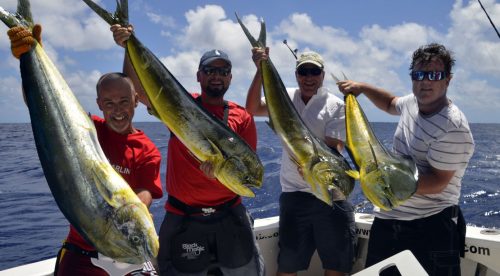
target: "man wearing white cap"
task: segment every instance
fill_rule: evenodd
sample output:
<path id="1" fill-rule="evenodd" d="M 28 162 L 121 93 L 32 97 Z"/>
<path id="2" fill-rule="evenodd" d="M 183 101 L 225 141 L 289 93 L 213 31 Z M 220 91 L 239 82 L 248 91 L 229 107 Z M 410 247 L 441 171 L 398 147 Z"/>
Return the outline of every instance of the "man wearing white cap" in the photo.
<path id="1" fill-rule="evenodd" d="M 312 193 L 310 185 L 304 180 L 296 165 L 291 159 L 288 153 L 284 149 L 281 162 L 280 180 L 282 188 L 280 200 L 279 246 L 280 250 L 278 258 L 278 275 L 297 275 L 297 271 L 307 269 L 314 251 L 317 250 L 321 260 L 326 276 L 345 275 L 351 271 L 354 258 L 355 232 L 353 205 L 347 201 L 338 201 L 334 202 L 333 208 L 316 198 Z M 324 75 L 324 60 L 318 53 L 310 51 L 301 54 L 296 63 L 295 75 L 299 88 L 288 92 L 294 106 L 304 122 L 317 138 L 321 139 L 332 149 L 342 152 L 345 138 L 345 112 L 343 101 L 329 92 L 323 85 Z M 260 61 L 268 58 L 268 49 L 258 48 L 252 48 L 253 59 L 257 67 L 257 71 L 247 96 L 246 107 L 248 112 L 256 116 L 268 116 L 267 106 L 264 98 L 261 98 L 261 89 L 262 83 Z"/>

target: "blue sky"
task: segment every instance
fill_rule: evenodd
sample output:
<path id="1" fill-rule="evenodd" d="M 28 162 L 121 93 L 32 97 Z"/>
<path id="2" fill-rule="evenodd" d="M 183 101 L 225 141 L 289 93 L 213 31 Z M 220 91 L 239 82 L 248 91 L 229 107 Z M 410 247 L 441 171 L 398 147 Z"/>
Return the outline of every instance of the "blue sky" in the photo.
<path id="1" fill-rule="evenodd" d="M 411 93 L 411 83 L 408 72 L 411 54 L 418 46 L 437 41 L 454 51 L 457 62 L 448 95 L 465 113 L 471 123 L 500 123 L 500 41 L 477 1 L 429 0 L 412 1 L 404 0 L 391 0 L 285 1 L 281 0 L 261 1 L 201 1 L 129 0 L 130 21 L 135 27 L 137 37 L 158 56 L 188 90 L 194 92 L 200 90 L 195 75 L 200 56 L 204 51 L 214 48 L 225 50 L 233 60 L 233 81 L 226 97 L 244 106 L 247 89 L 255 72 L 255 67 L 251 61 L 250 45 L 237 23 L 234 14 L 238 13 L 253 34 L 258 35 L 260 18 L 266 20 L 271 57 L 286 86 L 295 88 L 294 58 L 282 42 L 286 38 L 289 44 L 300 51 L 314 50 L 322 54 L 326 61 L 326 71 L 339 75 L 344 72 L 352 79 L 371 83 L 384 88 L 399 96 Z M 93 114 L 100 114 L 95 103 L 95 83 L 102 73 L 121 70 L 124 50 L 114 44 L 108 25 L 98 17 L 80 0 L 32 0 L 32 13 L 36 22 L 42 24 L 44 48 L 61 72 L 84 108 Z M 30 122 L 28 111 L 22 100 L 18 60 L 11 56 L 6 27 L 1 23 L 0 30 L 0 122 Z M 384 114 L 361 96 L 360 102 L 370 121 L 397 121 L 398 117 Z M 481 0 L 494 22 L 500 28 L 500 2 L 493 0 Z M 142 106 L 136 112 L 135 121 L 155 121 Z M 17 0 L 0 0 L 0 7 L 12 12 L 16 10 Z M 324 83 L 336 96 L 341 96 L 331 78 L 326 77 Z M 111 12 L 115 9 L 115 0 L 97 1 Z"/>

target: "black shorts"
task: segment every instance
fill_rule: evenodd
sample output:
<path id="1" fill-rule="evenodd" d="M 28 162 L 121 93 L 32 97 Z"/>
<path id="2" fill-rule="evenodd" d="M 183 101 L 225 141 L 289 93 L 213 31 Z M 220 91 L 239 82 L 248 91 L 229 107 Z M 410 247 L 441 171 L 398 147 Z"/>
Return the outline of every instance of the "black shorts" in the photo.
<path id="1" fill-rule="evenodd" d="M 402 251 L 409 249 L 414 255 L 429 275 L 451 275 L 455 276 L 460 275 L 460 256 L 461 252 L 464 248 L 465 230 L 466 226 L 461 212 L 459 206 L 452 206 L 437 214 L 425 218 L 408 221 L 392 220 L 375 218 L 371 229 L 367 256 L 366 267 L 370 266 L 379 262 Z"/>
<path id="2" fill-rule="evenodd" d="M 283 192 L 280 197 L 279 247 L 278 268 L 279 272 L 292 273 L 307 269 L 314 251 L 317 250 L 324 269 L 339 271 L 349 273 L 353 265 L 356 240 L 354 214 L 352 204 L 347 201 L 337 201 L 332 208 L 308 192 Z"/>
<path id="3" fill-rule="evenodd" d="M 244 206 L 240 204 L 226 211 L 217 212 L 207 216 L 184 216 L 167 212 L 160 229 L 159 237 L 160 247 L 157 259 L 160 275 L 206 275 L 210 268 L 217 267 L 222 271 L 231 275 L 264 275 L 263 260 L 258 248 L 252 229 L 252 221 Z"/>

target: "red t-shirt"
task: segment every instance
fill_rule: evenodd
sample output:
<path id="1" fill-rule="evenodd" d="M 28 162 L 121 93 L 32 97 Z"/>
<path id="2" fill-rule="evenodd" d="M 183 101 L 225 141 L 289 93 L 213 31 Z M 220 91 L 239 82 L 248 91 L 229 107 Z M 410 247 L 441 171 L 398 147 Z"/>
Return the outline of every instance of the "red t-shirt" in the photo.
<path id="1" fill-rule="evenodd" d="M 199 168 L 200 163 L 191 155 L 189 151 L 178 138 L 172 135 L 168 144 L 167 171 L 166 187 L 168 195 L 173 196 L 189 206 L 198 207 L 215 206 L 223 203 L 235 197 L 237 195 L 227 188 L 216 179 L 209 179 L 205 175 Z M 242 107 L 233 102 L 228 102 L 229 113 L 228 114 L 228 126 L 244 140 L 246 141 L 253 150 L 256 150 L 257 140 L 256 127 L 252 116 Z M 202 103 L 203 107 L 218 118 L 222 120 L 224 116 L 224 106 L 210 105 Z M 165 210 L 179 214 L 183 213 L 171 206 L 168 202 L 165 205 Z M 195 99 L 200 94 L 191 94 Z"/>
<path id="2" fill-rule="evenodd" d="M 161 185 L 160 174 L 160 166 L 161 156 L 159 151 L 151 140 L 140 130 L 136 133 L 124 135 L 115 132 L 107 127 L 103 118 L 93 115 L 92 119 L 95 125 L 99 142 L 104 153 L 112 166 L 125 180 L 130 185 L 132 189 L 146 189 L 151 193 L 153 198 L 161 198 L 163 194 Z M 67 242 L 75 244 L 85 250 L 96 250 L 83 239 L 72 225 L 70 225 L 70 231 L 66 240 Z"/>

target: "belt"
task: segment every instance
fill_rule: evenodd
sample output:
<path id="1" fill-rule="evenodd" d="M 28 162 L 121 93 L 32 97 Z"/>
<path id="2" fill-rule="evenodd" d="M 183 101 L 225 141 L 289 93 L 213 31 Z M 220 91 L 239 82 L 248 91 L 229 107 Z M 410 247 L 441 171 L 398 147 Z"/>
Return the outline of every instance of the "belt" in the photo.
<path id="1" fill-rule="evenodd" d="M 186 204 L 174 197 L 170 195 L 168 197 L 168 203 L 175 208 L 181 211 L 190 216 L 195 215 L 199 215 L 208 216 L 213 214 L 217 212 L 229 210 L 241 197 L 237 196 L 230 200 L 219 205 L 214 206 L 200 207 L 193 207 Z"/>
<path id="2" fill-rule="evenodd" d="M 460 208 L 458 205 L 454 205 L 449 207 L 448 207 L 444 209 L 441 213 L 441 214 L 449 216 L 452 218 L 457 218 L 459 214 Z"/>
<path id="3" fill-rule="evenodd" d="M 95 251 L 89 251 L 85 250 L 74 244 L 66 242 L 64 242 L 62 246 L 64 248 L 70 251 L 81 254 L 87 256 L 91 258 L 98 258 L 98 252 L 94 250 Z"/>

